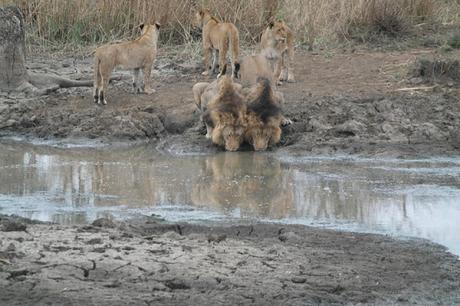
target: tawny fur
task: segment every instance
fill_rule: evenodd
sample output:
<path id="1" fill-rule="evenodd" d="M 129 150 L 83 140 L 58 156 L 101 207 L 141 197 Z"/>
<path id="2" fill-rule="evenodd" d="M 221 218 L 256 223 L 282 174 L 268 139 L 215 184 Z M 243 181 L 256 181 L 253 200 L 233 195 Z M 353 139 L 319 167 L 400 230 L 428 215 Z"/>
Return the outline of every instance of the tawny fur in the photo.
<path id="1" fill-rule="evenodd" d="M 265 30 L 261 37 L 261 41 L 260 46 L 261 50 L 261 54 L 265 55 L 271 65 L 275 80 L 280 84 L 284 81 L 295 82 L 292 66 L 294 59 L 294 35 L 292 31 L 282 20 L 279 20 L 271 23 Z"/>
<path id="2" fill-rule="evenodd" d="M 210 14 L 209 10 L 205 9 L 198 11 L 196 15 L 195 25 L 202 27 L 202 39 L 204 55 L 204 63 L 205 71 L 201 74 L 208 75 L 216 71 L 217 59 L 219 60 L 219 76 L 223 74 L 222 70 L 227 60 L 227 54 L 230 48 L 231 53 L 232 73 L 232 77 L 237 77 L 239 69 L 239 34 L 237 28 L 233 23 L 221 22 Z M 212 66 L 210 63 L 211 53 L 213 56 Z"/>
<path id="3" fill-rule="evenodd" d="M 216 80 L 210 83 L 206 82 L 201 82 L 197 83 L 193 86 L 192 90 L 194 97 L 195 104 L 198 110 L 202 113 L 207 110 L 207 106 L 212 99 L 218 94 L 218 89 L 217 87 L 218 81 Z M 237 83 L 233 83 L 234 90 L 237 92 L 242 92 L 242 85 Z"/>
<path id="4" fill-rule="evenodd" d="M 253 146 L 255 151 L 262 151 L 267 149 L 269 145 L 277 144 L 280 140 L 281 136 L 281 126 L 284 118 L 281 112 L 281 96 L 273 90 L 270 82 L 268 79 L 260 78 L 257 84 L 251 87 L 246 93 L 246 101 L 248 101 L 246 119 L 246 128 L 244 137 L 247 142 Z"/>
<path id="5" fill-rule="evenodd" d="M 213 143 L 220 146 L 224 146 L 227 151 L 237 151 L 243 141 L 243 135 L 245 127 L 244 117 L 246 112 L 246 107 L 244 103 L 243 98 L 238 91 L 235 90 L 234 84 L 230 77 L 224 75 L 219 78 L 217 82 L 217 94 L 211 99 L 207 105 L 207 110 L 203 113 L 202 118 L 206 125 L 207 129 L 207 133 L 206 137 L 211 139 Z"/>
<path id="6" fill-rule="evenodd" d="M 271 69 L 270 64 L 267 58 L 262 54 L 257 54 L 244 57 L 241 62 L 240 75 L 241 82 L 244 86 L 248 86 L 256 84 L 258 78 L 265 78 L 269 80 L 274 84 L 275 83 L 273 71 Z"/>
<path id="7" fill-rule="evenodd" d="M 157 44 L 160 24 L 156 23 L 155 24 L 139 25 L 142 31 L 141 36 L 133 41 L 107 45 L 102 46 L 96 49 L 94 63 L 94 90 L 93 94 L 95 102 L 106 104 L 107 89 L 110 76 L 115 67 L 119 66 L 125 69 L 133 69 L 133 84 L 135 92 L 141 92 L 139 81 L 139 75 L 141 71 L 144 76 L 144 92 L 151 95 L 154 91 L 151 87 L 151 82 L 150 77 L 153 64 L 156 57 L 157 49 Z"/>

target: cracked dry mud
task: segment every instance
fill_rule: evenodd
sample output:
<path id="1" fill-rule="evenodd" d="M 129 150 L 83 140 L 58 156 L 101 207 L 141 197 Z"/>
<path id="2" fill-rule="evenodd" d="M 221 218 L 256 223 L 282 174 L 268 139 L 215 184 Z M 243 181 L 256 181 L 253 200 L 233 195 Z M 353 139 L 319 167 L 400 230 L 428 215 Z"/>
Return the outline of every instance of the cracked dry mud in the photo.
<path id="1" fill-rule="evenodd" d="M 347 233 L 297 226 L 266 224 L 244 225 L 221 225 L 209 226 L 167 223 L 155 217 L 140 217 L 124 223 L 99 218 L 90 226 L 65 226 L 53 224 L 27 224 L 27 230 L 2 232 L 0 240 L 0 304 L 5 305 L 206 305 L 226 304 L 231 305 L 263 304 L 286 305 L 327 304 L 460 304 L 460 261 L 440 246 L 421 240 L 397 240 L 381 235 Z M 15 223 L 15 218 L 2 216 L 2 222 L 8 219 Z"/>

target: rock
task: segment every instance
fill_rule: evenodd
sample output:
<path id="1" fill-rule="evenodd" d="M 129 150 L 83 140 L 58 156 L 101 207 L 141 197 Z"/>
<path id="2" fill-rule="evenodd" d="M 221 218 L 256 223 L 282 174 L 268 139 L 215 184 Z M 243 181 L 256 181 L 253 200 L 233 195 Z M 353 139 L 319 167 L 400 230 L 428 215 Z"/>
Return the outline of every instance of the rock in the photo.
<path id="1" fill-rule="evenodd" d="M 451 131 L 450 130 L 449 136 L 449 140 L 456 149 L 460 149 L 460 129 L 455 129 Z"/>
<path id="2" fill-rule="evenodd" d="M 381 129 L 384 134 L 385 138 L 390 140 L 393 143 L 407 143 L 408 141 L 408 137 L 403 133 L 399 130 L 398 126 L 396 126 L 388 122 L 384 122 L 381 126 Z"/>
<path id="3" fill-rule="evenodd" d="M 227 236 L 228 235 L 222 234 L 221 235 L 209 234 L 207 238 L 208 243 L 214 242 L 219 243 L 226 240 Z"/>
<path id="4" fill-rule="evenodd" d="M 424 123 L 416 127 L 414 132 L 411 136 L 411 142 L 414 143 L 423 143 L 435 141 L 446 141 L 449 135 L 445 132 L 441 131 L 438 127 L 431 123 Z"/>
<path id="5" fill-rule="evenodd" d="M 184 290 L 191 289 L 191 286 L 183 280 L 175 279 L 173 280 L 168 280 L 164 282 L 164 285 L 172 290 Z"/>
<path id="6" fill-rule="evenodd" d="M 358 121 L 354 120 L 349 120 L 341 124 L 336 126 L 334 129 L 336 136 L 346 136 L 344 137 L 350 136 L 354 136 L 362 134 L 367 130 L 366 125 Z"/>
<path id="7" fill-rule="evenodd" d="M 291 278 L 291 281 L 294 283 L 301 284 L 306 282 L 308 280 L 304 277 L 295 277 Z"/>
<path id="8" fill-rule="evenodd" d="M 423 83 L 424 83 L 424 82 L 423 78 L 419 77 L 413 77 L 415 78 L 411 78 L 409 81 L 410 84 L 415 85 L 419 85 Z"/>
<path id="9" fill-rule="evenodd" d="M 106 218 L 101 218 L 94 220 L 92 223 L 92 225 L 98 227 L 115 228 L 116 226 L 115 222 L 110 219 Z"/>
<path id="10" fill-rule="evenodd" d="M 279 235 L 279 240 L 283 242 L 288 241 L 293 241 L 293 242 L 297 241 L 301 241 L 303 239 L 295 233 L 293 232 L 287 232 Z"/>
<path id="11" fill-rule="evenodd" d="M 102 244 L 103 242 L 104 241 L 100 238 L 93 238 L 89 240 L 84 243 L 91 245 L 98 244 Z"/>
<path id="12" fill-rule="evenodd" d="M 18 123 L 17 121 L 13 119 L 10 119 L 5 122 L 0 123 L 0 129 L 1 129 L 5 128 L 10 127 L 17 124 Z"/>
<path id="13" fill-rule="evenodd" d="M 8 252 L 15 252 L 16 250 L 16 246 L 12 243 L 10 243 L 6 249 L 5 251 Z"/>
<path id="14" fill-rule="evenodd" d="M 328 130 L 332 127 L 330 125 L 322 123 L 321 121 L 315 118 L 313 118 L 309 120 L 306 130 L 309 131 L 315 131 Z"/>
<path id="15" fill-rule="evenodd" d="M 20 231 L 26 231 L 27 227 L 26 224 L 23 223 L 18 221 L 12 220 L 6 220 L 2 222 L 2 225 L 1 230 L 5 232 Z"/>

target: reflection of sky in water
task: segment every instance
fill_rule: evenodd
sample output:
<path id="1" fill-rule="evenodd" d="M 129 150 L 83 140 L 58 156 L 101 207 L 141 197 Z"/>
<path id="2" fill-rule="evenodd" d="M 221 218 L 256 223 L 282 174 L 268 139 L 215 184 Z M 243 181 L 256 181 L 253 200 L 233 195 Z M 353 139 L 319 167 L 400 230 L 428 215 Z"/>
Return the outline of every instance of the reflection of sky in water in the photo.
<path id="1" fill-rule="evenodd" d="M 147 146 L 121 149 L 87 149 L 75 148 L 71 150 L 7 143 L 0 147 L 0 213 L 14 213 L 37 219 L 68 223 L 86 223 L 99 217 L 109 215 L 121 218 L 140 213 L 156 213 L 175 221 L 259 219 L 380 233 L 427 238 L 447 246 L 460 255 L 460 222 L 460 159 L 446 158 L 423 160 L 378 160 L 351 158 L 284 158 L 280 161 L 268 154 L 240 153 L 223 153 L 210 156 L 191 156 L 173 157 L 160 154 Z"/>

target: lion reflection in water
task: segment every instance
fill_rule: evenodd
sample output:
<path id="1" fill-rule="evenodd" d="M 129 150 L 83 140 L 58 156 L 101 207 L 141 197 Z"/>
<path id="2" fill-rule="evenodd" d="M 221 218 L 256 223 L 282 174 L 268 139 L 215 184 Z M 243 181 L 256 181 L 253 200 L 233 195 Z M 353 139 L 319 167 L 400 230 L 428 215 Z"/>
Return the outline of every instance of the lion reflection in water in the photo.
<path id="1" fill-rule="evenodd" d="M 259 217 L 282 218 L 287 217 L 294 208 L 292 184 L 290 175 L 283 175 L 280 162 L 265 155 L 250 153 L 233 154 L 228 152 L 211 156 L 202 162 L 202 175 L 204 179 L 197 182 L 192 192 L 192 204 L 199 206 L 208 206 L 227 213 L 240 208 L 241 217 Z"/>

